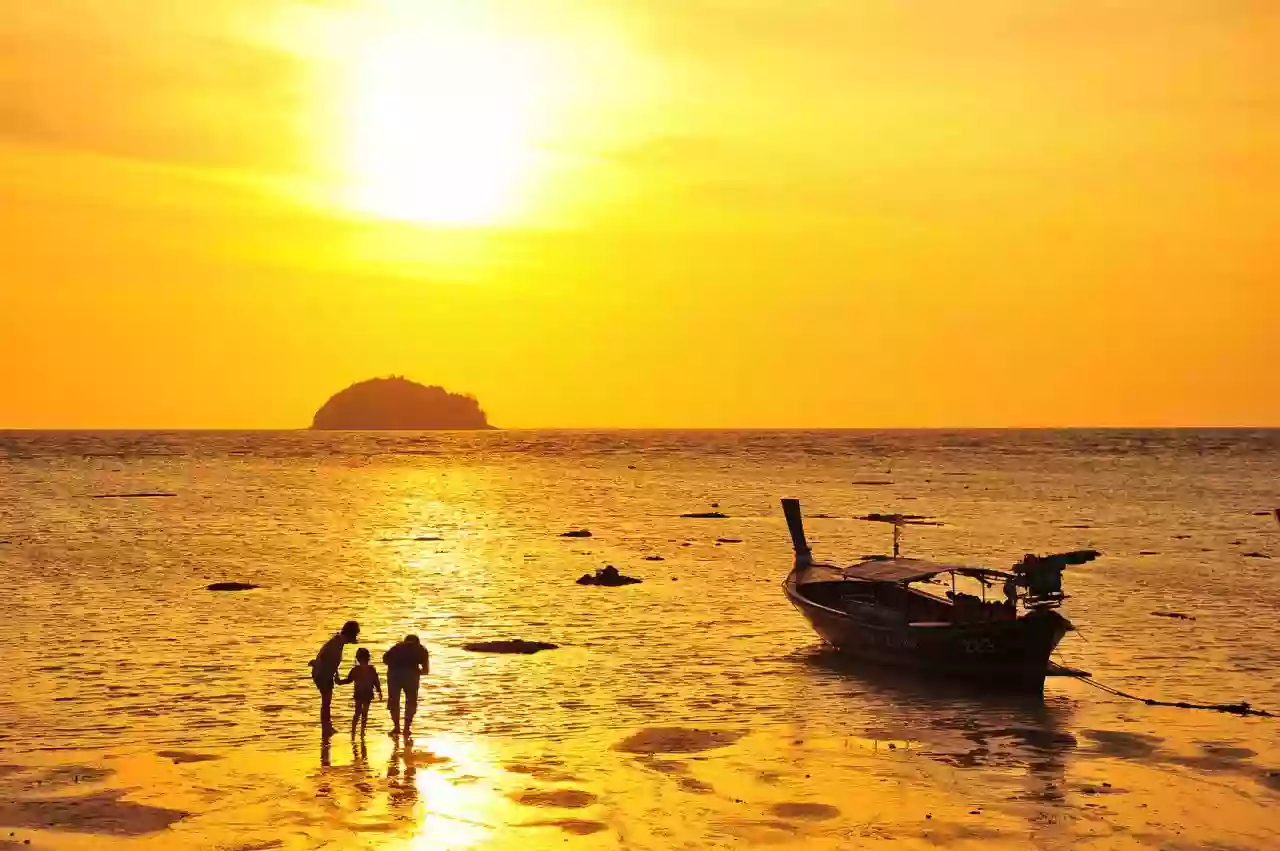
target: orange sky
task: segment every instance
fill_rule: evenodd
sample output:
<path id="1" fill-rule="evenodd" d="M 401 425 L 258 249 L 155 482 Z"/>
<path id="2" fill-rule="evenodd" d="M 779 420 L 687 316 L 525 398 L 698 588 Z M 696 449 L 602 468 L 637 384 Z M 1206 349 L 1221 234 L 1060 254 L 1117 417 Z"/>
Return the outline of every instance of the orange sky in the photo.
<path id="1" fill-rule="evenodd" d="M 477 395 L 497 424 L 509 426 L 759 426 L 1280 425 L 1280 5 L 1271 0 L 848 0 L 603 3 L 578 0 L 201 0 L 43 0 L 5 5 L 0 32 L 0 427 L 289 427 L 305 425 L 326 396 L 355 380 L 393 372 Z"/>

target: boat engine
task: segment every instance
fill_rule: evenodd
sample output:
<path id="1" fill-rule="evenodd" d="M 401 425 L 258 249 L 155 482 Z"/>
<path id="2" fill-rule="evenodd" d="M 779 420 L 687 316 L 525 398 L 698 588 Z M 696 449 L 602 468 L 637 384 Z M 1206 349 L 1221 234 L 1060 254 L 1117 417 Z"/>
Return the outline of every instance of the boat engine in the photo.
<path id="1" fill-rule="evenodd" d="M 1087 563 L 1101 555 L 1097 550 L 1079 550 L 1070 552 L 1043 556 L 1028 554 L 1013 569 L 1017 584 L 1024 589 L 1023 602 L 1028 609 L 1045 609 L 1060 607 L 1066 596 L 1062 589 L 1062 573 L 1067 566 Z"/>

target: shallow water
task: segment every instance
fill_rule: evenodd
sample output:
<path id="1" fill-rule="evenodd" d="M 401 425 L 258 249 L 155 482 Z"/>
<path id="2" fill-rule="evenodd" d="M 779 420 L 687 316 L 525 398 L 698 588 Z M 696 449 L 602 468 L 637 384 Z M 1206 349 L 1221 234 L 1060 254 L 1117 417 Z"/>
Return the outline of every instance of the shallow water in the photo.
<path id="1" fill-rule="evenodd" d="M 10 593 L 0 631 L 12 684 L 0 697 L 0 840 L 51 848 L 581 848 L 854 847 L 892 841 L 903 847 L 1273 848 L 1279 846 L 1280 720 L 1148 707 L 1065 680 L 1050 680 L 1043 701 L 998 699 L 851 666 L 828 654 L 779 592 L 791 553 L 777 498 L 801 496 L 815 553 L 842 561 L 887 548 L 886 528 L 852 519 L 856 514 L 893 510 L 937 516 L 948 525 L 908 529 L 906 553 L 1003 567 L 1027 552 L 1096 547 L 1106 558 L 1068 571 L 1066 613 L 1081 629 L 1063 641 L 1062 658 L 1127 691 L 1156 697 L 1280 708 L 1273 626 L 1280 597 L 1280 432 L 503 432 L 470 434 L 0 433 L 0 575 Z M 404 632 L 418 632 L 432 652 L 433 666 L 413 747 L 394 748 L 379 704 L 364 748 L 341 734 L 322 750 L 306 661 L 345 619 L 358 618 L 375 656 Z M 464 642 L 512 636 L 562 645 L 531 657 L 465 653 Z M 572 580 L 608 562 L 646 581 L 623 589 L 582 588 Z M 257 583 L 259 591 L 211 594 L 202 587 L 224 579 Z M 716 503 L 728 519 L 683 519 Z M 1196 620 L 1154 618 L 1151 611 L 1182 611 Z M 338 692 L 338 718 L 349 712 L 349 691 Z M 585 527 L 592 538 L 559 537 Z"/>

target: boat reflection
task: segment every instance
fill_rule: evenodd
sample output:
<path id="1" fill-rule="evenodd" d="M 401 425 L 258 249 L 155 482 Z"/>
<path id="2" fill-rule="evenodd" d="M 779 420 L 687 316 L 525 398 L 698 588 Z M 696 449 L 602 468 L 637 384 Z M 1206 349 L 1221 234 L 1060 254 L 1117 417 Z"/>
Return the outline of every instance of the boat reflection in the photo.
<path id="1" fill-rule="evenodd" d="M 854 659 L 829 649 L 798 657 L 818 677 L 858 686 L 856 697 L 864 727 L 862 735 L 874 741 L 902 742 L 916 753 L 942 764 L 965 771 L 976 783 L 1015 783 L 1022 788 L 1004 789 L 1006 801 L 1031 805 L 1026 815 L 1040 832 L 1054 822 L 1042 809 L 1066 802 L 1069 762 L 1079 743 L 1068 727 L 1076 706 L 1069 698 L 1021 693 L 992 693 L 962 681 L 934 680 Z M 968 769 L 996 769 L 970 775 Z M 850 713 L 851 724 L 859 715 Z"/>

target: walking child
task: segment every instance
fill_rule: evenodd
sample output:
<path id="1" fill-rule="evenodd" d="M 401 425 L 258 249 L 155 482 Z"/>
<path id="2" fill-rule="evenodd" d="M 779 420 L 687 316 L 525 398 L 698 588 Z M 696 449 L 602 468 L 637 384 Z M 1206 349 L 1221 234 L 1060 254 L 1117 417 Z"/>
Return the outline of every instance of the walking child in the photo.
<path id="1" fill-rule="evenodd" d="M 351 734 L 354 739 L 358 721 L 360 728 L 362 738 L 367 724 L 369 708 L 375 694 L 381 701 L 382 692 L 379 674 L 370 663 L 370 653 L 367 648 L 360 648 L 356 654 L 357 664 L 353 667 L 345 678 L 338 680 L 339 684 L 354 683 L 354 694 L 355 706 L 351 724 Z"/>

